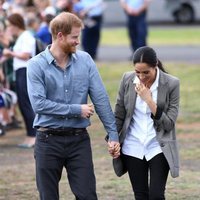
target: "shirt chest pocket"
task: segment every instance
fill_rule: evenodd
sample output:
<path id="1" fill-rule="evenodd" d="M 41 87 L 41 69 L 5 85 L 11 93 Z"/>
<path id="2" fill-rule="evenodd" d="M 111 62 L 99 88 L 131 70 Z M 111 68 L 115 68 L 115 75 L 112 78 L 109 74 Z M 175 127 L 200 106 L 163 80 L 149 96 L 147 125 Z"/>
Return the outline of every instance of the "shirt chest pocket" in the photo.
<path id="1" fill-rule="evenodd" d="M 76 94 L 76 92 L 79 93 L 83 93 L 88 91 L 89 85 L 89 81 L 87 77 L 81 76 L 75 76 L 77 77 L 73 78 L 72 82 L 74 83 L 72 83 L 73 87 L 73 90 Z"/>

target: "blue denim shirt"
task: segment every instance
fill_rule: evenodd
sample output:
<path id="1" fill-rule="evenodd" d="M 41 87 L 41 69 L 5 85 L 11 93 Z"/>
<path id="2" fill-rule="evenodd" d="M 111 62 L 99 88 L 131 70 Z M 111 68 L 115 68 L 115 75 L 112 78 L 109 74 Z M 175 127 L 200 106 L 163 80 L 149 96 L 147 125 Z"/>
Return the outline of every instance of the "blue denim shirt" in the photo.
<path id="1" fill-rule="evenodd" d="M 77 50 L 77 52 L 71 55 L 69 62 L 64 70 L 57 66 L 54 58 L 47 47 L 46 50 L 29 60 L 27 66 L 27 77 L 28 93 L 33 109 L 36 114 L 33 126 L 36 128 L 40 127 L 57 128 L 64 128 L 68 127 L 79 128 L 87 128 L 90 124 L 90 120 L 81 117 L 81 104 L 87 104 L 89 96 L 94 106 L 95 110 L 103 124 L 109 136 L 109 139 L 113 141 L 118 141 L 118 136 L 116 128 L 115 119 L 109 102 L 109 98 L 106 91 L 96 66 L 94 62 L 89 55 L 85 52 Z"/>

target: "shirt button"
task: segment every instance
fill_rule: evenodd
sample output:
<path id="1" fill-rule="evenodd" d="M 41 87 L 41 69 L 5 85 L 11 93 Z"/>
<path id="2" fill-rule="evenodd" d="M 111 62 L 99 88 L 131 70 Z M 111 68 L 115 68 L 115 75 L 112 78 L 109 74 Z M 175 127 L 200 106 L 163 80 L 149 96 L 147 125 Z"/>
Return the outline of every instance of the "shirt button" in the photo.
<path id="1" fill-rule="evenodd" d="M 66 94 L 68 91 L 69 90 L 65 90 Z"/>

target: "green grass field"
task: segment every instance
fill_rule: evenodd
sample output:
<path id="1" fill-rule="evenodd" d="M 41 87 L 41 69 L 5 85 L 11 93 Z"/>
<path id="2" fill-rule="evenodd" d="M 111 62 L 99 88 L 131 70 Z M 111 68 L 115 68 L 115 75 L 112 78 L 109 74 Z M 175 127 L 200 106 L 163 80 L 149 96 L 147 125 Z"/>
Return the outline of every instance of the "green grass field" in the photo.
<path id="1" fill-rule="evenodd" d="M 199 27 L 191 28 L 184 27 L 174 28 L 159 28 L 150 26 L 149 28 L 148 37 L 148 44 L 151 45 L 200 45 L 200 29 Z M 126 27 L 121 27 L 123 28 L 117 28 L 113 29 L 105 28 L 102 31 L 102 37 L 101 44 L 104 45 L 128 45 L 129 43 L 128 37 L 127 35 L 127 31 Z"/>

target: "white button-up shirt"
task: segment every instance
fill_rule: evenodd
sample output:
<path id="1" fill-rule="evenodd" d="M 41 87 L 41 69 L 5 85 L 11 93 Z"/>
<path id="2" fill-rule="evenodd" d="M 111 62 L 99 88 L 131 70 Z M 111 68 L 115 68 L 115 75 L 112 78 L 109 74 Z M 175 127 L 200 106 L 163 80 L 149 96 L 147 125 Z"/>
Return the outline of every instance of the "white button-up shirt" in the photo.
<path id="1" fill-rule="evenodd" d="M 122 149 L 122 153 L 126 155 L 132 156 L 137 158 L 142 159 L 145 157 L 147 161 L 154 157 L 156 155 L 162 152 L 162 151 L 158 142 L 156 138 L 156 132 L 153 125 L 153 121 L 151 117 L 151 111 L 146 102 L 141 99 L 139 95 L 137 95 L 134 113 L 129 127 L 127 131 L 126 137 L 123 144 Z M 159 77 L 159 70 L 157 67 L 157 73 L 156 78 L 154 82 L 150 88 L 154 102 L 157 102 L 157 92 Z M 134 81 L 134 83 L 138 83 L 139 81 L 138 77 L 136 77 Z"/>

